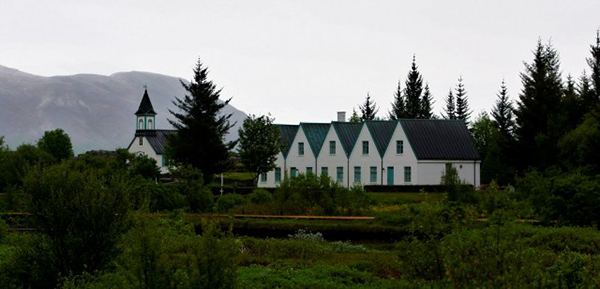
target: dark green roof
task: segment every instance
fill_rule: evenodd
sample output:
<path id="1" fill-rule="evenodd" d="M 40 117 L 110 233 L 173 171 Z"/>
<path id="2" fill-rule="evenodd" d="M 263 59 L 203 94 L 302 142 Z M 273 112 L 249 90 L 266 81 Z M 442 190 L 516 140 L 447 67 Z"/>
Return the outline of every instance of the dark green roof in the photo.
<path id="1" fill-rule="evenodd" d="M 310 146 L 314 156 L 317 157 L 320 151 L 327 134 L 331 125 L 332 124 L 326 123 L 299 123 L 302 128 Z"/>
<path id="2" fill-rule="evenodd" d="M 344 150 L 347 156 L 349 156 L 357 140 L 363 125 L 362 123 L 342 122 L 331 122 L 336 132 Z"/>
<path id="3" fill-rule="evenodd" d="M 284 156 L 284 158 L 286 158 L 289 152 L 289 150 L 296 135 L 299 127 L 299 125 L 282 125 L 278 124 L 279 130 L 281 135 L 282 149 L 282 153 Z"/>
<path id="4" fill-rule="evenodd" d="M 372 137 L 378 151 L 381 157 L 383 157 L 389 144 L 395 129 L 397 125 L 397 121 L 367 121 L 366 124 Z"/>
<path id="5" fill-rule="evenodd" d="M 432 120 L 410 119 L 401 119 L 400 123 L 418 160 L 481 160 L 473 140 L 463 120 Z"/>
<path id="6" fill-rule="evenodd" d="M 139 107 L 135 114 L 136 115 L 142 115 L 147 114 L 156 115 L 156 113 L 154 110 L 147 91 L 146 89 L 143 96 Z"/>

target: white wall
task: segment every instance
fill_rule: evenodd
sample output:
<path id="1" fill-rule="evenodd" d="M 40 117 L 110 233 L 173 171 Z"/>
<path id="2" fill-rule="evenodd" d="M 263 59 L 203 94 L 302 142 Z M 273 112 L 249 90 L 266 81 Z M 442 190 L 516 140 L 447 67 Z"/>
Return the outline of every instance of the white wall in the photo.
<path id="1" fill-rule="evenodd" d="M 316 159 L 313 153 L 303 130 L 301 125 L 290 148 L 286 162 L 286 170 L 288 175 L 291 176 L 291 168 L 296 167 L 299 173 L 306 174 L 306 167 L 313 167 L 313 174 L 315 171 L 315 163 Z M 300 142 L 304 142 L 304 155 L 299 155 L 298 150 L 298 145 Z"/>
<path id="2" fill-rule="evenodd" d="M 377 150 L 377 148 L 369 131 L 367 126 L 364 123 L 363 125 L 353 149 L 350 155 L 350 164 L 347 172 L 345 172 L 349 178 L 349 186 L 354 185 L 354 167 L 359 166 L 361 167 L 361 179 L 360 183 L 363 185 L 380 184 L 381 176 L 381 158 Z M 371 165 L 377 167 L 377 178 L 376 182 L 370 182 L 370 169 Z M 369 141 L 369 151 L 368 155 L 363 155 L 363 141 Z"/>
<path id="3" fill-rule="evenodd" d="M 328 167 L 328 174 L 331 179 L 335 181 L 337 178 L 337 167 L 343 167 L 344 169 L 343 179 L 341 184 L 345 186 L 347 182 L 348 159 L 343 148 L 343 147 L 333 126 L 331 126 L 327 134 L 320 152 L 317 159 L 317 166 L 318 164 L 317 172 L 320 176 L 321 172 L 321 167 Z M 335 141 L 336 145 L 336 149 L 335 154 L 330 154 L 330 141 Z"/>
<path id="4" fill-rule="evenodd" d="M 275 182 L 275 170 L 273 170 L 267 173 L 267 179 L 265 182 L 261 181 L 261 177 L 259 176 L 258 182 L 257 186 L 260 187 L 270 187 L 268 188 L 276 187 L 278 183 Z M 281 180 L 282 182 L 285 178 L 285 165 L 286 161 L 285 160 L 282 152 L 279 152 L 276 159 L 275 164 L 275 166 L 280 168 L 281 170 Z"/>
<path id="5" fill-rule="evenodd" d="M 383 165 L 384 169 L 384 185 L 388 185 L 388 173 L 387 171 L 390 166 L 394 167 L 394 185 L 413 185 L 419 183 L 419 175 L 416 157 L 412 148 L 401 125 L 397 124 L 394 133 L 393 133 L 389 144 L 385 152 Z M 406 183 L 404 177 L 404 167 L 408 167 L 411 167 L 411 183 Z M 399 139 L 403 141 L 403 154 L 396 154 L 396 143 Z"/>
<path id="6" fill-rule="evenodd" d="M 161 173 L 168 173 L 168 167 L 162 167 L 162 155 L 156 154 L 154 150 L 151 146 L 146 137 L 142 136 L 143 140 L 142 146 L 139 143 L 139 137 L 136 136 L 128 150 L 131 153 L 137 154 L 141 153 L 152 158 L 156 160 L 156 163 L 159 168 Z"/>
<path id="7" fill-rule="evenodd" d="M 444 172 L 446 167 L 446 163 L 451 163 L 457 170 L 460 179 L 476 187 L 480 187 L 480 161 L 464 160 L 434 160 L 430 161 L 419 161 L 419 184 L 436 185 L 441 184 L 441 177 Z"/>

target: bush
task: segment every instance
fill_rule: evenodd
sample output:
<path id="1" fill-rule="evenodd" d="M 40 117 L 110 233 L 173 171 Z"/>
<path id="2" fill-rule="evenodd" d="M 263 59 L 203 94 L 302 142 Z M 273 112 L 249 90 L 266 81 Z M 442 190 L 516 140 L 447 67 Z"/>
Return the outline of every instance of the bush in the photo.
<path id="1" fill-rule="evenodd" d="M 267 190 L 261 189 L 255 189 L 248 197 L 251 203 L 256 204 L 261 204 L 268 203 L 273 201 L 273 197 L 271 193 L 270 194 Z"/>
<path id="2" fill-rule="evenodd" d="M 226 213 L 233 209 L 235 207 L 239 205 L 245 204 L 247 202 L 245 198 L 242 196 L 238 194 L 225 194 L 227 195 L 220 196 L 217 201 L 216 204 L 216 211 L 222 213 Z"/>

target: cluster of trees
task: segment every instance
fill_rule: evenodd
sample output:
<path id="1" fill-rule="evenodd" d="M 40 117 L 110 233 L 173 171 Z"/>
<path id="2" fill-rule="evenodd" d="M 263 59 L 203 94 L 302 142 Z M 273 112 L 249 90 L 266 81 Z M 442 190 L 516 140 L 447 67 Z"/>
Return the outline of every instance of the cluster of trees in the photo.
<path id="1" fill-rule="evenodd" d="M 539 40 L 533 53 L 534 59 L 525 65 L 525 71 L 520 74 L 523 87 L 515 104 L 510 101 L 506 86 L 503 81 L 497 97 L 497 101 L 491 112 L 491 118 L 485 113 L 481 114 L 473 124 L 472 131 L 483 160 L 482 171 L 482 182 L 497 181 L 503 184 L 514 183 L 515 173 L 520 174 L 530 169 L 542 171 L 550 169 L 573 170 L 582 169 L 589 175 L 599 174 L 600 155 L 597 150 L 600 144 L 600 34 L 596 34 L 596 43 L 590 46 L 591 55 L 586 59 L 591 71 L 589 77 L 585 70 L 576 83 L 570 75 L 564 80 L 561 74 L 559 54 L 550 43 L 546 44 Z"/>

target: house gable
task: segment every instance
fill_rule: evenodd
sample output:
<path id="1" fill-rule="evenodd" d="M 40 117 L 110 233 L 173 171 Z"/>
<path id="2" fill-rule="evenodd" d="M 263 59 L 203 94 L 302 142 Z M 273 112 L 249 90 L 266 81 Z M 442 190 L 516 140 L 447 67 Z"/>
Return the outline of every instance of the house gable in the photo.
<path id="1" fill-rule="evenodd" d="M 332 122 L 332 126 L 333 126 L 341 143 L 345 153 L 347 157 L 351 157 L 350 156 L 355 145 L 358 137 L 362 129 L 363 123 L 336 122 Z"/>

